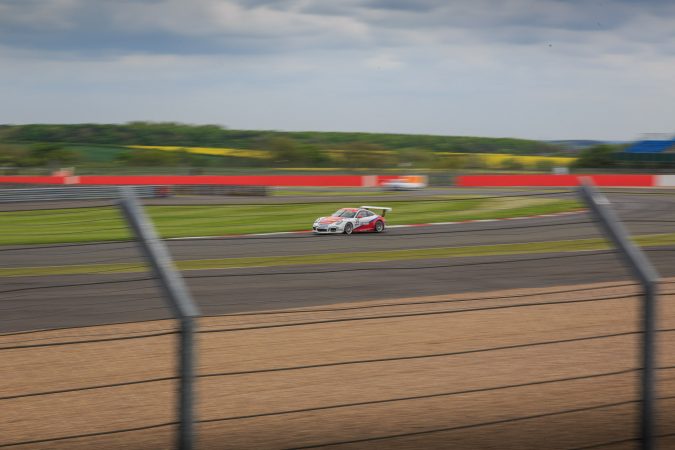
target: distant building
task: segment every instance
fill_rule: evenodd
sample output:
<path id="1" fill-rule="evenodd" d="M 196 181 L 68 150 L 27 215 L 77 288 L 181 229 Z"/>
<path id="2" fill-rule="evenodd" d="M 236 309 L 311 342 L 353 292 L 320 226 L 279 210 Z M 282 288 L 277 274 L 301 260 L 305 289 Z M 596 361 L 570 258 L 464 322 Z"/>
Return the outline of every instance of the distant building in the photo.
<path id="1" fill-rule="evenodd" d="M 668 139 L 664 140 L 644 140 L 636 142 L 625 149 L 624 152 L 629 153 L 648 153 L 655 154 L 675 152 L 675 139 Z"/>
<path id="2" fill-rule="evenodd" d="M 675 168 L 675 137 L 660 139 L 644 139 L 627 146 L 624 150 L 616 155 L 616 160 L 620 165 L 632 167 Z"/>

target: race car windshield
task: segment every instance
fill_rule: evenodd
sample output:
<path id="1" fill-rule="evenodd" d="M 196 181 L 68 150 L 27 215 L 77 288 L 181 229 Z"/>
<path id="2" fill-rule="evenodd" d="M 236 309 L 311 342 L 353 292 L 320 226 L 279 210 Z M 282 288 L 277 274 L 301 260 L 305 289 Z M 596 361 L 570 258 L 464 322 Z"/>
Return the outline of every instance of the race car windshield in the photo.
<path id="1" fill-rule="evenodd" d="M 334 217 L 352 218 L 355 217 L 356 211 L 353 211 L 345 209 L 341 209 L 331 215 Z"/>

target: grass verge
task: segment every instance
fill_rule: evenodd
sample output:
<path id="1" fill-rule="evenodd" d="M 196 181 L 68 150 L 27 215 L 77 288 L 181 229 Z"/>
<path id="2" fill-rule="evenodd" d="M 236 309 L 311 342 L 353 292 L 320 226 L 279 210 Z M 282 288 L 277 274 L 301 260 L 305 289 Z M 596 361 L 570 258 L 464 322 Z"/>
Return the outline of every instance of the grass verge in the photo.
<path id="1" fill-rule="evenodd" d="M 150 206 L 146 209 L 162 238 L 197 236 L 214 236 L 274 232 L 308 230 L 316 217 L 328 215 L 344 206 L 364 204 L 365 200 L 346 203 L 320 203 L 181 206 Z M 0 245 L 15 245 L 109 241 L 130 239 L 130 235 L 117 207 L 111 207 L 10 212 L 3 213 L 3 219 L 0 223 Z M 499 218 L 553 213 L 572 210 L 581 207 L 577 201 L 534 197 L 509 197 L 500 199 L 467 197 L 463 198 L 407 201 L 391 203 L 395 210 L 387 218 L 389 225 Z"/>
<path id="2" fill-rule="evenodd" d="M 420 260 L 424 259 L 511 255 L 515 255 L 603 250 L 609 248 L 607 241 L 601 238 L 525 243 L 504 244 L 477 246 L 426 248 L 399 250 L 300 255 L 248 257 L 176 261 L 177 267 L 182 270 L 205 270 L 323 264 L 344 264 Z M 59 275 L 141 272 L 148 270 L 144 264 L 132 263 L 117 263 L 113 264 L 99 264 L 6 268 L 0 269 L 0 277 Z M 666 234 L 644 235 L 633 238 L 636 244 L 645 247 L 675 245 L 675 232 Z"/>

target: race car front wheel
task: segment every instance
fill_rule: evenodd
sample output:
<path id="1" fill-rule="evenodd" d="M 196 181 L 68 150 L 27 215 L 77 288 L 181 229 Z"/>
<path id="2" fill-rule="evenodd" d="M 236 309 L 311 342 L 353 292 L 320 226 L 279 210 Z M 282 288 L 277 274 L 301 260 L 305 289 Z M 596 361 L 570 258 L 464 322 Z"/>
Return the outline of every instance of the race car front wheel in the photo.
<path id="1" fill-rule="evenodd" d="M 384 230 L 384 223 L 381 221 L 377 221 L 375 225 L 375 232 L 380 233 Z"/>
<path id="2" fill-rule="evenodd" d="M 351 223 L 347 223 L 344 228 L 344 234 L 349 235 L 351 234 L 353 230 L 353 226 Z"/>

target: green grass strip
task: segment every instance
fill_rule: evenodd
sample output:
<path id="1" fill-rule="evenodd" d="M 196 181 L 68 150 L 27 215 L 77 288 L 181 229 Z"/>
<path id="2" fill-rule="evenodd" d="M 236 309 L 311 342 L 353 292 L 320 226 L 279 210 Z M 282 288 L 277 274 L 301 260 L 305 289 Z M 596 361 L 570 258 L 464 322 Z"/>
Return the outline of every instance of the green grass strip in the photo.
<path id="1" fill-rule="evenodd" d="M 601 238 L 586 239 L 475 246 L 408 249 L 402 250 L 357 252 L 279 256 L 244 257 L 232 258 L 176 261 L 177 267 L 182 270 L 202 270 L 305 265 L 363 263 L 468 257 L 530 254 L 603 250 L 609 248 L 607 241 Z M 76 265 L 6 268 L 0 269 L 0 277 L 60 275 L 143 272 L 147 270 L 146 265 L 129 263 Z M 644 247 L 675 245 L 675 233 L 636 236 L 634 243 Z"/>
<path id="2" fill-rule="evenodd" d="M 198 236 L 214 236 L 308 230 L 316 217 L 329 215 L 343 206 L 358 206 L 368 201 L 362 199 L 358 202 L 251 205 L 156 206 L 145 208 L 162 238 Z M 0 221 L 0 245 L 15 245 L 90 242 L 124 240 L 131 237 L 118 209 L 113 207 L 11 212 L 4 212 Z M 389 225 L 457 221 L 538 215 L 574 210 L 580 207 L 579 203 L 573 200 L 521 197 L 478 199 L 469 197 L 461 199 L 456 198 L 445 201 L 433 201 L 415 200 L 393 203 L 394 211 L 386 217 Z"/>

